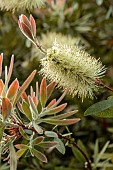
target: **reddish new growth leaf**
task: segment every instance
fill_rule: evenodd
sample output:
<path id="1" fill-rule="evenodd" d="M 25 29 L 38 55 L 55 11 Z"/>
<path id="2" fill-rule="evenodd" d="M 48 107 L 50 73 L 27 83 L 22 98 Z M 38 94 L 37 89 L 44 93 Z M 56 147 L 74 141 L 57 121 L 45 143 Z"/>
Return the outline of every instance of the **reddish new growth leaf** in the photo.
<path id="1" fill-rule="evenodd" d="M 31 27 L 34 37 L 36 37 L 36 24 L 34 18 L 33 19 L 32 15 L 30 15 L 30 19 Z"/>
<path id="2" fill-rule="evenodd" d="M 56 99 L 53 99 L 47 106 L 47 108 L 49 108 L 55 104 L 56 103 Z"/>
<path id="3" fill-rule="evenodd" d="M 24 99 L 26 102 L 27 103 L 29 103 L 27 94 L 25 93 L 27 92 L 23 92 L 21 96 L 23 100 Z"/>
<path id="4" fill-rule="evenodd" d="M 1 78 L 0 80 L 0 96 L 2 93 L 2 91 L 4 87 L 4 84 Z"/>
<path id="5" fill-rule="evenodd" d="M 67 105 L 67 103 L 66 103 L 64 104 L 63 104 L 59 106 L 54 108 L 49 111 L 48 112 L 49 115 L 55 114 L 61 112 Z"/>
<path id="6" fill-rule="evenodd" d="M 1 78 L 2 70 L 2 65 L 3 59 L 3 55 L 1 53 L 0 58 L 0 76 Z"/>
<path id="7" fill-rule="evenodd" d="M 46 78 L 43 78 L 40 86 L 40 100 L 42 107 L 44 107 L 46 103 L 47 97 L 46 83 Z"/>
<path id="8" fill-rule="evenodd" d="M 11 99 L 15 96 L 17 92 L 19 87 L 19 83 L 17 79 L 15 79 L 10 86 L 7 93 L 7 97 L 10 99 Z"/>
<path id="9" fill-rule="evenodd" d="M 34 18 L 33 18 L 31 14 L 30 16 L 30 20 L 28 20 L 28 19 L 25 15 L 21 14 L 23 15 L 20 15 L 18 22 L 19 27 L 23 34 L 29 39 L 36 45 L 35 43 L 36 33 L 36 24 Z"/>
<path id="10" fill-rule="evenodd" d="M 2 111 L 3 119 L 6 120 L 6 118 L 10 115 L 12 107 L 11 103 L 8 98 L 3 98 L 2 101 Z"/>
<path id="11" fill-rule="evenodd" d="M 56 83 L 55 82 L 51 82 L 47 87 L 47 97 L 48 99 L 51 95 L 55 87 Z"/>
<path id="12" fill-rule="evenodd" d="M 34 70 L 24 82 L 20 88 L 14 101 L 13 105 L 15 105 L 22 94 L 27 88 L 33 79 L 36 73 L 36 70 Z"/>

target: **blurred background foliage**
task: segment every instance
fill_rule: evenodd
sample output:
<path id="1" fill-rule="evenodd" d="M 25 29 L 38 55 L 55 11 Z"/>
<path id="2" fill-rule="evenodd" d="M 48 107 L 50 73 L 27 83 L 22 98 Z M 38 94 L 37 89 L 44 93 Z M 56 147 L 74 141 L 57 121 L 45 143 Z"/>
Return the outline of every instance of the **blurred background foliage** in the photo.
<path id="1" fill-rule="evenodd" d="M 15 54 L 15 64 L 12 79 L 17 76 L 21 84 L 25 79 L 35 68 L 39 71 L 41 67 L 40 64 L 40 58 L 43 57 L 37 49 L 24 37 L 19 29 L 17 22 L 20 14 L 24 14 L 29 17 L 30 12 L 35 19 L 37 26 L 37 34 L 43 46 L 49 43 L 48 33 L 51 32 L 61 33 L 65 35 L 69 35 L 80 40 L 80 45 L 93 56 L 100 59 L 107 68 L 107 72 L 103 80 L 109 86 L 113 87 L 113 0 L 59 0 L 55 1 L 49 0 L 45 8 L 41 9 L 35 9 L 31 12 L 27 11 L 21 11 L 13 13 L 5 11 L 0 11 L 0 52 L 4 54 L 4 65 L 9 63 L 11 54 Z M 72 136 L 75 140 L 83 149 L 88 155 L 94 165 L 94 169 L 105 170 L 113 170 L 113 123 L 112 119 L 105 119 L 94 117 L 84 117 L 83 113 L 92 104 L 105 99 L 112 94 L 104 89 L 100 89 L 99 93 L 97 93 L 94 101 L 86 99 L 82 102 L 77 97 L 73 98 L 70 96 L 66 96 L 65 100 L 68 104 L 68 111 L 71 108 L 78 109 L 79 111 L 76 116 L 81 118 L 81 121 L 75 125 L 70 126 L 68 130 L 72 131 L 73 135 Z M 85 161 L 78 151 L 70 146 L 67 149 L 66 154 L 62 156 L 61 154 L 56 151 L 52 152 L 48 150 L 46 154 L 48 158 L 48 164 L 44 164 L 40 162 L 35 158 L 23 158 L 19 160 L 18 165 L 18 170 L 22 169 L 25 170 L 40 170 L 44 169 L 51 170 L 83 170 L 84 168 Z M 33 82 L 37 81 L 41 82 L 41 75 L 37 73 Z M 61 94 L 61 90 L 56 89 L 54 94 L 57 99 Z M 60 128 L 59 126 L 58 130 L 62 133 L 67 132 L 65 128 Z M 3 164 L 5 165 L 1 165 L 0 170 L 8 169 L 7 165 Z M 97 159 L 98 155 L 101 156 Z"/>

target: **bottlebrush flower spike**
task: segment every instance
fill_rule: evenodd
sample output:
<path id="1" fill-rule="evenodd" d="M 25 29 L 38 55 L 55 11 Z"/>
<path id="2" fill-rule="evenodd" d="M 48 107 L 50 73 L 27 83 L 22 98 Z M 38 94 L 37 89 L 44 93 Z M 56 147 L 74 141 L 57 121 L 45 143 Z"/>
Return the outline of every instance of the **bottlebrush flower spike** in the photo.
<path id="1" fill-rule="evenodd" d="M 14 12 L 15 10 L 20 11 L 18 10 L 23 10 L 27 9 L 28 10 L 32 10 L 34 8 L 45 6 L 44 5 L 45 0 L 18 0 L 20 1 L 16 0 L 2 0 L 4 1 L 0 0 L 0 8 L 3 10 L 4 9 L 8 11 L 9 10 L 10 10 Z"/>
<path id="2" fill-rule="evenodd" d="M 21 14 L 19 18 L 18 22 L 20 29 L 25 36 L 36 45 L 35 40 L 36 42 L 36 24 L 34 18 L 33 18 L 31 14 L 30 16 L 30 20 L 28 20 L 28 19 L 25 15 Z"/>
<path id="3" fill-rule="evenodd" d="M 71 93 L 74 97 L 77 93 L 79 98 L 80 97 L 83 99 L 87 97 L 93 99 L 94 95 L 94 91 L 98 91 L 98 85 L 97 87 L 95 83 L 96 79 L 97 79 L 101 78 L 105 72 L 105 68 L 100 61 L 91 56 L 86 52 L 82 50 L 78 47 L 57 43 L 57 41 L 55 40 L 52 47 L 47 50 L 47 56 L 41 61 L 43 68 L 41 69 L 41 73 L 45 76 L 51 81 L 57 82 L 58 86 L 58 87 L 62 87 L 65 89 L 69 89 L 70 95 Z"/>

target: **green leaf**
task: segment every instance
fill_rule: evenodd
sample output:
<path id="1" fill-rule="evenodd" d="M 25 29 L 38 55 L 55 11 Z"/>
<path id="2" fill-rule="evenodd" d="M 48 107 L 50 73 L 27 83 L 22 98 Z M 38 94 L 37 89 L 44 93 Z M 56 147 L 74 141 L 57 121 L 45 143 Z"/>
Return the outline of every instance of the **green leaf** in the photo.
<path id="1" fill-rule="evenodd" d="M 93 155 L 94 159 L 94 165 L 96 168 L 96 160 L 98 156 L 99 150 L 99 145 L 98 138 L 95 143 L 94 152 L 94 157 Z"/>
<path id="2" fill-rule="evenodd" d="M 0 126 L 0 141 L 1 141 L 5 127 L 5 126 L 4 124 L 1 128 Z"/>
<path id="3" fill-rule="evenodd" d="M 46 102 L 47 98 L 47 94 L 46 83 L 46 78 L 43 78 L 40 86 L 40 101 L 43 108 L 45 107 Z"/>
<path id="4" fill-rule="evenodd" d="M 14 148 L 13 143 L 10 143 L 9 147 L 10 153 L 10 170 L 17 170 L 17 160 L 16 153 Z"/>
<path id="5" fill-rule="evenodd" d="M 22 136 L 27 140 L 29 140 L 29 138 L 27 134 L 25 132 L 22 127 L 19 127 L 19 131 Z"/>
<path id="6" fill-rule="evenodd" d="M 56 146 L 58 143 L 59 142 L 52 141 L 48 141 L 46 142 L 41 142 L 38 146 L 45 148 L 48 148 Z"/>
<path id="7" fill-rule="evenodd" d="M 58 143 L 56 146 L 56 148 L 60 153 L 65 154 L 65 147 L 63 142 L 58 138 L 54 138 L 54 141 Z"/>
<path id="8" fill-rule="evenodd" d="M 87 152 L 87 150 L 85 146 L 81 140 L 79 140 L 78 139 L 77 144 L 84 152 L 87 156 L 89 159 L 89 156 Z"/>
<path id="9" fill-rule="evenodd" d="M 95 161 L 96 166 L 97 164 L 100 160 L 102 156 L 106 150 L 110 142 L 108 140 L 105 145 L 103 147 L 101 151 L 97 156 L 96 160 Z"/>
<path id="10" fill-rule="evenodd" d="M 84 157 L 81 153 L 77 148 L 73 146 L 72 149 L 72 151 L 75 157 L 79 162 L 84 163 L 86 161 Z"/>
<path id="11" fill-rule="evenodd" d="M 7 77 L 6 82 L 5 80 L 5 85 L 2 92 L 2 95 L 4 98 L 8 87 L 8 84 L 10 80 L 12 74 L 14 62 L 14 55 L 12 55 L 10 63 L 9 71 Z"/>
<path id="12" fill-rule="evenodd" d="M 58 136 L 55 132 L 51 131 L 45 131 L 45 135 L 48 137 L 53 137 L 58 138 Z"/>
<path id="13" fill-rule="evenodd" d="M 33 112 L 33 113 L 37 115 L 38 113 L 38 111 L 35 104 L 34 103 L 31 97 L 29 95 L 28 97 L 29 101 L 31 108 L 31 109 Z"/>
<path id="14" fill-rule="evenodd" d="M 90 115 L 94 115 L 99 117 L 108 118 L 113 118 L 113 100 L 111 97 L 110 99 L 99 102 L 91 106 L 85 111 L 84 115 L 86 116 Z"/>
<path id="15" fill-rule="evenodd" d="M 31 122 L 32 120 L 32 114 L 30 110 L 29 106 L 23 99 L 22 105 L 22 109 L 24 112 L 24 113 Z"/>
<path id="16" fill-rule="evenodd" d="M 7 98 L 3 98 L 2 101 L 2 111 L 3 119 L 6 120 L 11 113 L 12 106 L 10 100 Z"/>
<path id="17" fill-rule="evenodd" d="M 44 137 L 42 136 L 40 136 L 36 138 L 32 141 L 32 145 L 37 145 L 43 141 L 44 139 Z"/>
<path id="18" fill-rule="evenodd" d="M 69 112 L 55 116 L 54 116 L 51 118 L 58 119 L 63 119 L 71 116 L 78 112 L 78 110 L 74 110 L 74 111 Z"/>
<path id="19" fill-rule="evenodd" d="M 17 151 L 16 154 L 17 159 L 18 159 L 25 153 L 26 149 L 21 149 Z"/>
<path id="20" fill-rule="evenodd" d="M 33 126 L 36 131 L 40 134 L 43 134 L 43 129 L 38 125 L 34 122 L 33 121 Z"/>
<path id="21" fill-rule="evenodd" d="M 62 126 L 69 125 L 76 123 L 81 120 L 79 119 L 81 118 L 76 118 L 74 119 L 70 119 L 62 120 L 48 119 L 43 119 L 43 122 L 48 123 L 54 125 L 58 125 Z"/>
<path id="22" fill-rule="evenodd" d="M 33 148 L 30 150 L 32 155 L 36 156 L 40 161 L 47 163 L 47 159 L 45 155 L 39 151 Z"/>
<path id="23" fill-rule="evenodd" d="M 17 144 L 14 146 L 18 149 L 24 149 L 25 150 L 29 148 L 29 146 L 24 144 Z"/>

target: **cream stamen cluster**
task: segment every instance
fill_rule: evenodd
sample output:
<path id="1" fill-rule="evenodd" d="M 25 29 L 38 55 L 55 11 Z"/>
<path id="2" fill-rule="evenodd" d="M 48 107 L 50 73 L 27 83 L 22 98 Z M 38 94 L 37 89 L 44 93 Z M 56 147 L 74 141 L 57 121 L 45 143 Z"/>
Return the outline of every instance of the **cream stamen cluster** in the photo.
<path id="1" fill-rule="evenodd" d="M 17 10 L 17 11 L 21 9 L 23 10 L 27 9 L 28 10 L 32 10 L 34 8 L 40 7 L 44 5 L 45 0 L 0 0 L 0 8 L 3 9 L 4 9 L 8 11 L 9 10 L 13 11 Z"/>
<path id="2" fill-rule="evenodd" d="M 101 78 L 105 72 L 105 68 L 100 61 L 91 56 L 86 52 L 80 49 L 76 46 L 63 45 L 59 43 L 55 40 L 53 44 L 52 48 L 47 49 L 47 55 L 44 59 L 43 58 L 41 63 L 43 67 L 41 71 L 49 80 L 54 81 L 58 84 L 58 87 L 62 87 L 65 89 L 69 89 L 70 94 L 74 95 L 73 96 L 77 95 L 83 99 L 87 97 L 93 99 L 94 95 L 94 91 L 98 91 L 98 85 L 97 87 L 95 83 L 96 79 L 97 79 Z"/>

